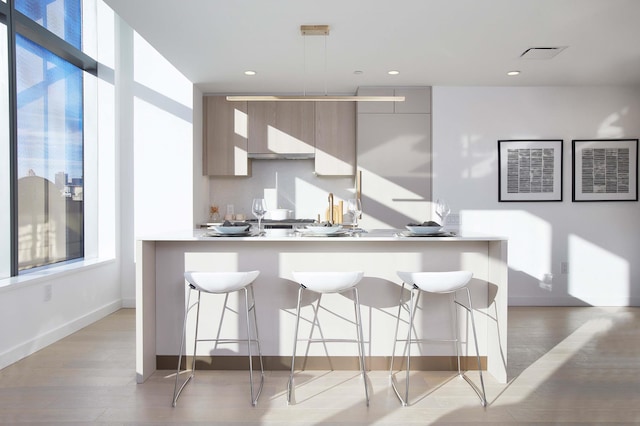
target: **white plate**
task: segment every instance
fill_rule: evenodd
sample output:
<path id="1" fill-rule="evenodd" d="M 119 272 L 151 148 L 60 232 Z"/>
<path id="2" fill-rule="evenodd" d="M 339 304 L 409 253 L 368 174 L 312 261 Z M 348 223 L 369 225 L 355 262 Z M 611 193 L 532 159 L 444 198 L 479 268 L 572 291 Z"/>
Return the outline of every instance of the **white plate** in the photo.
<path id="1" fill-rule="evenodd" d="M 247 226 L 213 226 L 209 228 L 215 231 L 220 234 L 243 234 L 248 232 L 250 227 L 250 225 L 245 225 Z"/>
<path id="2" fill-rule="evenodd" d="M 306 229 L 308 233 L 319 235 L 329 235 L 337 233 L 343 230 L 343 227 L 340 225 L 336 225 L 332 226 L 307 226 Z"/>
<path id="3" fill-rule="evenodd" d="M 442 232 L 443 227 L 441 226 L 408 226 L 407 224 L 406 228 L 411 232 L 414 234 L 421 235 L 427 235 L 434 234 Z"/>

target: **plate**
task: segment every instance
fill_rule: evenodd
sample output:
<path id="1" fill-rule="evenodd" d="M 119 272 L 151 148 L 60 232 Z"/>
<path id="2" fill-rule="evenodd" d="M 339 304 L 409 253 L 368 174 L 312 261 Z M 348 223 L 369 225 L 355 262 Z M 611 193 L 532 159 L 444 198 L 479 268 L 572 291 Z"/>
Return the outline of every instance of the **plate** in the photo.
<path id="1" fill-rule="evenodd" d="M 412 233 L 418 235 L 429 235 L 436 234 L 442 232 L 443 227 L 441 226 L 411 226 L 407 225 L 406 228 L 408 230 Z"/>
<path id="2" fill-rule="evenodd" d="M 303 237 L 304 236 L 315 237 L 337 237 L 350 235 L 350 232 L 346 230 L 343 229 L 336 232 L 328 233 L 317 233 L 306 230 L 302 232 Z"/>
<path id="3" fill-rule="evenodd" d="M 215 231 L 220 234 L 239 234 L 248 233 L 251 225 L 244 225 L 240 226 L 213 226 L 207 229 L 211 229 Z"/>
<path id="4" fill-rule="evenodd" d="M 333 226 L 307 226 L 306 228 L 307 232 L 312 234 L 319 235 L 329 235 L 338 233 L 341 231 L 346 232 L 341 225 L 335 225 Z"/>
<path id="5" fill-rule="evenodd" d="M 236 237 L 253 236 L 252 232 L 250 230 L 244 231 L 237 233 L 221 233 L 214 230 L 215 231 L 211 231 L 204 234 L 205 237 Z"/>

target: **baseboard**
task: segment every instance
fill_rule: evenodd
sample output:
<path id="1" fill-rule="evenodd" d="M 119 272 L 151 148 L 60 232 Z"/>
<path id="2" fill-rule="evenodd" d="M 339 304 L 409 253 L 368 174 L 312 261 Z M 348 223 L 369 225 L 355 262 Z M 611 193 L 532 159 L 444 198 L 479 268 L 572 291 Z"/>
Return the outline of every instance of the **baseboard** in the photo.
<path id="1" fill-rule="evenodd" d="M 567 295 L 567 296 L 557 297 L 519 297 L 509 296 L 508 301 L 508 306 L 555 306 L 559 307 L 563 306 L 568 307 L 597 306 L 604 307 L 631 307 L 640 306 L 640 297 L 623 298 L 599 299 L 590 303 L 575 297 Z"/>
<path id="2" fill-rule="evenodd" d="M 136 302 L 135 298 L 129 298 L 125 299 L 122 299 L 122 308 L 136 308 Z"/>
<path id="3" fill-rule="evenodd" d="M 314 356 L 304 357 L 296 357 L 296 370 L 360 370 L 358 356 L 338 356 L 334 357 Z M 196 361 L 196 369 L 205 370 L 248 370 L 248 356 L 197 356 Z M 455 356 L 411 356 L 411 369 L 419 371 L 457 371 L 457 360 Z M 264 369 L 270 371 L 291 369 L 291 356 L 263 356 Z M 371 356 L 366 358 L 366 366 L 369 371 L 389 370 L 391 357 L 387 356 Z M 158 356 L 156 358 L 156 369 L 161 370 L 175 370 L 178 362 L 178 357 L 173 355 Z M 478 370 L 477 358 L 473 356 L 461 356 L 460 361 L 462 370 Z M 406 366 L 403 357 L 396 357 L 394 363 L 394 369 L 402 369 Z M 193 357 L 183 357 L 181 368 L 191 367 Z M 481 368 L 486 371 L 486 356 L 481 356 Z M 254 367 L 258 361 L 258 357 L 254 357 Z"/>
<path id="4" fill-rule="evenodd" d="M 116 311 L 122 307 L 122 301 L 118 300 L 107 304 L 95 310 L 55 328 L 32 338 L 0 354 L 0 369 L 4 368 L 14 363 L 83 328 L 95 322 Z"/>

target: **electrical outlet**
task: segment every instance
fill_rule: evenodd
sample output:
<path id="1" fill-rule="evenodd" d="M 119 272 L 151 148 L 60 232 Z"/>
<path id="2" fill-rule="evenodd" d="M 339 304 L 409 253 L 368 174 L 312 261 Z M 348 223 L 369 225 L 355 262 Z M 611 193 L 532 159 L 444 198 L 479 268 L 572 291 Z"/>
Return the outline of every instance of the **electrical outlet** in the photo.
<path id="1" fill-rule="evenodd" d="M 561 262 L 561 273 L 564 274 L 568 274 L 568 262 Z"/>
<path id="2" fill-rule="evenodd" d="M 47 302 L 51 300 L 52 298 L 52 285 L 50 284 L 48 284 L 44 286 L 44 302 Z"/>

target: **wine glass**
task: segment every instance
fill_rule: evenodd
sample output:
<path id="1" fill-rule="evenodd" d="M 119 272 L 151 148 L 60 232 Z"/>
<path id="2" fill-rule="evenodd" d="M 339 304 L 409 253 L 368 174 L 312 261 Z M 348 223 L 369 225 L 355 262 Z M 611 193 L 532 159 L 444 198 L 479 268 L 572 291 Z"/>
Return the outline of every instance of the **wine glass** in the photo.
<path id="1" fill-rule="evenodd" d="M 267 211 L 266 206 L 265 200 L 262 198 L 255 198 L 252 202 L 252 212 L 254 216 L 258 219 L 258 228 L 259 234 L 261 231 L 261 221 Z"/>
<path id="2" fill-rule="evenodd" d="M 446 224 L 446 219 L 449 214 L 451 210 L 447 202 L 441 199 L 437 199 L 435 205 L 435 210 L 436 214 L 440 217 L 440 223 L 443 228 Z"/>
<path id="3" fill-rule="evenodd" d="M 352 214 L 353 218 L 352 225 L 353 223 L 353 228 L 355 231 L 358 227 L 358 218 L 361 214 L 362 212 L 362 208 L 361 201 L 358 197 L 353 199 L 349 199 L 347 208 L 350 213 Z"/>

